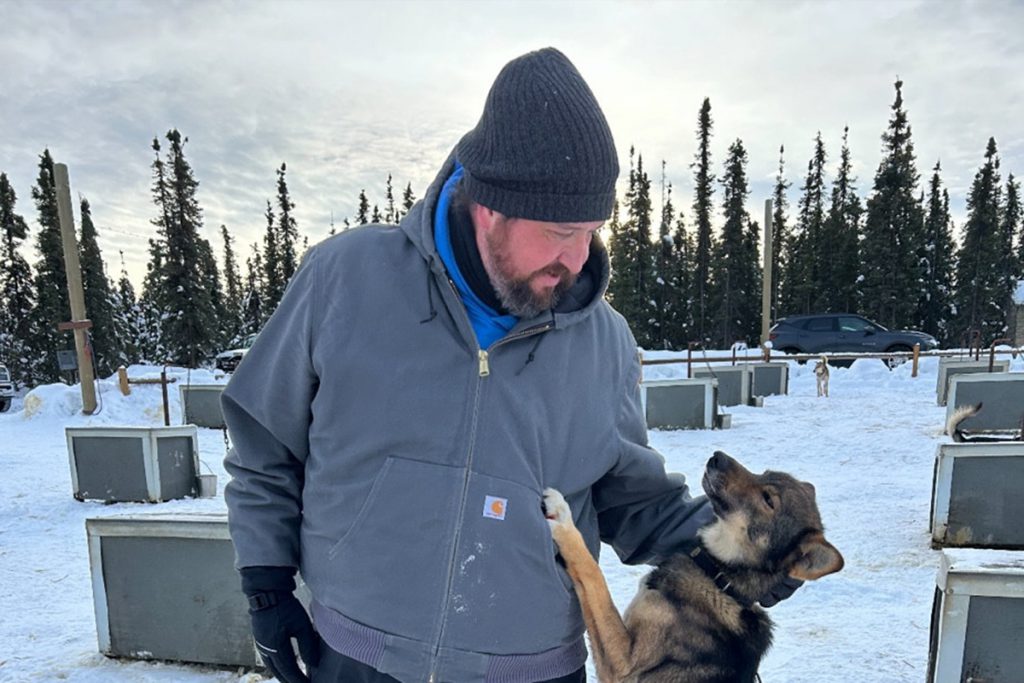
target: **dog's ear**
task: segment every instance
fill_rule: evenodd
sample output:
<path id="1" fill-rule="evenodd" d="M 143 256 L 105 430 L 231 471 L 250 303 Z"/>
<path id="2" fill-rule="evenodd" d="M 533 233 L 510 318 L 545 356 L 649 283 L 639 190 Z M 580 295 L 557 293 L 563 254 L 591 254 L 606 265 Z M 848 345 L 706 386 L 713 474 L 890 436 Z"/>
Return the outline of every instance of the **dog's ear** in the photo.
<path id="1" fill-rule="evenodd" d="M 815 534 L 804 541 L 795 553 L 796 557 L 789 571 L 789 577 L 805 581 L 818 579 L 826 575 L 840 571 L 844 565 L 844 559 L 838 550 L 819 534 Z"/>

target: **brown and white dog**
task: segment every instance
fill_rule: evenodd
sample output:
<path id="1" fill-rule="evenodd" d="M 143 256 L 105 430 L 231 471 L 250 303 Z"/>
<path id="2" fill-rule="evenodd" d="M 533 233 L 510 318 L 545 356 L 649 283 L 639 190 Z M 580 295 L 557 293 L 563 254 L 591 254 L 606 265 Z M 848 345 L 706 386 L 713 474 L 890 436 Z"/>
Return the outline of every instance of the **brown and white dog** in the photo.
<path id="1" fill-rule="evenodd" d="M 717 452 L 708 460 L 702 484 L 715 514 L 714 521 L 700 530 L 698 541 L 663 561 L 643 579 L 639 590 L 623 617 L 617 612 L 602 572 L 574 524 L 572 510 L 558 491 L 546 489 L 543 504 L 556 543 L 580 601 L 599 680 L 604 683 L 753 683 L 761 659 L 771 644 L 772 621 L 756 602 L 784 577 L 810 581 L 840 570 L 845 562 L 837 549 L 826 541 L 812 485 L 780 472 L 753 474 L 725 453 Z"/>
<path id="2" fill-rule="evenodd" d="M 828 397 L 829 393 L 829 369 L 827 359 L 824 355 L 815 363 L 814 373 L 816 377 L 817 387 L 817 397 Z"/>

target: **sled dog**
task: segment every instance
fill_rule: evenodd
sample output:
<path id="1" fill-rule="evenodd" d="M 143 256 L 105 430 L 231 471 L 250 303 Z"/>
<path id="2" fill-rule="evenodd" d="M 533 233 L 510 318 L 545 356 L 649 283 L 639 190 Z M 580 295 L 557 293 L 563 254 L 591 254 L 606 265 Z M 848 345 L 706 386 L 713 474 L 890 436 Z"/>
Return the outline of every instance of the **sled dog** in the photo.
<path id="1" fill-rule="evenodd" d="M 545 489 L 544 506 L 555 541 L 579 598 L 600 683 L 748 683 L 756 680 L 758 664 L 771 644 L 772 623 L 765 610 L 755 603 L 785 576 L 811 581 L 840 570 L 845 562 L 840 552 L 825 539 L 812 485 L 780 472 L 753 474 L 724 452 L 716 452 L 707 463 L 702 484 L 716 517 L 713 522 L 701 529 L 695 542 L 664 560 L 641 580 L 640 589 L 622 617 L 612 601 L 605 579 L 573 521 L 572 512 L 562 495 L 554 489 Z"/>
<path id="2" fill-rule="evenodd" d="M 829 393 L 829 369 L 826 356 L 822 355 L 815 365 L 814 372 L 816 377 L 817 385 L 817 397 L 828 397 Z"/>
<path id="3" fill-rule="evenodd" d="M 956 409 L 947 420 L 946 431 L 956 443 L 990 443 L 1020 441 L 1024 440 L 1024 415 L 1022 415 L 1020 426 L 1016 432 L 1000 435 L 983 435 L 973 434 L 960 428 L 961 422 L 981 412 L 984 402 L 980 402 L 975 405 L 964 406 Z"/>

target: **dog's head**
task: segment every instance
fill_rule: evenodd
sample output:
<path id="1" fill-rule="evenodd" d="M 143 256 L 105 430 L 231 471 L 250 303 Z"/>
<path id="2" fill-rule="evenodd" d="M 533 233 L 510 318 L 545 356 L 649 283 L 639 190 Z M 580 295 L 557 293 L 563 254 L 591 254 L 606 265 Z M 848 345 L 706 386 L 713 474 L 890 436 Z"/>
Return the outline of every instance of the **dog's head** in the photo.
<path id="1" fill-rule="evenodd" d="M 825 538 L 813 486 L 782 472 L 767 471 L 759 475 L 750 472 L 727 454 L 717 450 L 708 462 L 702 483 L 717 518 L 712 524 L 701 530 L 701 536 L 708 551 L 720 561 L 727 564 L 783 574 L 802 580 L 813 580 L 840 570 L 844 563 L 842 555 Z"/>
<path id="2" fill-rule="evenodd" d="M 814 371 L 816 375 L 828 374 L 828 367 L 827 360 L 823 355 L 815 364 Z"/>

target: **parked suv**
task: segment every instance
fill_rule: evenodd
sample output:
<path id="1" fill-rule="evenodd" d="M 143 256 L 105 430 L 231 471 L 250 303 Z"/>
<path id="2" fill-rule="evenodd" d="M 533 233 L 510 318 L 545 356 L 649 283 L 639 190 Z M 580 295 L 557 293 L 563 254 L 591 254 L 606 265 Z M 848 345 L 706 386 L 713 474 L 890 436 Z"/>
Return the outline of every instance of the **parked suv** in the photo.
<path id="1" fill-rule="evenodd" d="M 4 366 L 0 364 L 0 413 L 5 412 L 9 410 L 13 401 L 14 395 L 14 386 L 8 369 Z"/>
<path id="2" fill-rule="evenodd" d="M 889 331 L 884 327 L 861 316 L 853 314 L 838 313 L 830 314 L 792 316 L 779 320 L 771 329 L 769 335 L 773 349 L 786 353 L 857 352 L 910 352 L 915 344 L 920 344 L 922 350 L 932 350 L 938 346 L 937 340 L 929 334 L 915 331 Z"/>
<path id="3" fill-rule="evenodd" d="M 216 355 L 215 360 L 215 364 L 218 369 L 227 372 L 233 372 L 252 345 L 257 335 L 253 334 L 244 338 L 240 346 L 236 348 L 224 351 Z"/>

